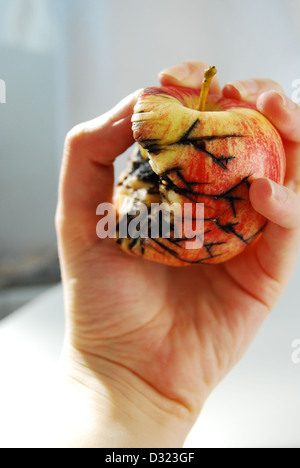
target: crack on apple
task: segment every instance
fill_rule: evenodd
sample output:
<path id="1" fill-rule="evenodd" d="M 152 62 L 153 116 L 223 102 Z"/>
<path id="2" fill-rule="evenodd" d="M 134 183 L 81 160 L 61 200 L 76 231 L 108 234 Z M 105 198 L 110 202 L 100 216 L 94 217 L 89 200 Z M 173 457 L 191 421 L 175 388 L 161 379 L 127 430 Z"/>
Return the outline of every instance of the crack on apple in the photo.
<path id="1" fill-rule="evenodd" d="M 141 231 L 145 234 L 147 229 L 147 236 L 145 237 L 138 236 L 135 238 L 122 238 L 118 237 L 118 233 L 123 229 L 121 224 L 125 222 L 128 226 L 124 226 L 128 234 L 128 227 L 130 223 L 136 216 L 136 214 L 130 215 L 130 214 L 118 221 L 116 228 L 117 237 L 116 242 L 121 245 L 130 239 L 130 241 L 127 245 L 127 249 L 136 255 L 144 255 L 147 247 L 149 247 L 161 253 L 161 249 L 167 252 L 178 260 L 187 264 L 198 264 L 222 255 L 219 253 L 213 253 L 212 249 L 225 243 L 226 242 L 209 242 L 205 243 L 205 235 L 212 231 L 208 230 L 201 234 L 196 235 L 191 238 L 187 237 L 183 237 L 179 238 L 175 237 L 176 230 L 174 222 L 170 222 L 170 237 L 166 238 L 162 238 L 162 233 L 158 232 L 158 238 L 154 237 L 151 237 L 152 220 L 150 207 L 147 206 L 148 214 L 145 220 L 144 226 L 140 226 Z M 184 254 L 186 253 L 186 249 L 181 245 L 183 242 L 196 240 L 196 238 L 200 239 L 208 255 L 196 260 L 188 260 L 180 256 L 180 251 Z M 175 246 L 179 251 L 174 250 Z"/>
<path id="2" fill-rule="evenodd" d="M 196 126 L 200 123 L 200 120 L 198 119 L 196 119 L 190 127 L 184 134 L 179 141 L 179 143 L 184 143 L 189 140 L 189 137 L 192 132 Z"/>
<path id="3" fill-rule="evenodd" d="M 190 135 L 194 129 L 200 122 L 201 121 L 197 118 L 190 127 L 183 135 L 178 142 L 179 143 L 183 144 L 196 143 L 211 141 L 220 140 L 231 138 L 243 138 L 247 135 L 239 134 L 235 134 L 215 135 L 203 136 L 192 138 L 194 137 L 190 137 Z"/>
<path id="4" fill-rule="evenodd" d="M 203 204 L 218 213 L 210 217 L 204 217 L 204 222 L 211 222 L 213 226 L 229 236 L 228 239 L 233 236 L 237 238 L 245 245 L 249 245 L 265 228 L 266 222 L 252 235 L 248 237 L 239 232 L 237 218 L 237 203 L 246 199 L 241 191 L 235 192 L 244 184 L 249 191 L 250 184 L 249 179 L 251 174 L 243 178 L 229 189 L 219 194 L 206 193 L 205 189 L 197 191 L 196 187 L 212 185 L 208 182 L 188 181 L 184 174 L 184 169 L 178 166 L 167 169 L 159 175 L 153 171 L 149 163 L 149 159 L 144 159 L 139 149 L 132 158 L 130 168 L 121 185 L 127 187 L 126 182 L 132 191 L 133 208 L 137 208 L 141 200 L 135 196 L 135 190 L 129 177 L 133 176 L 142 182 L 147 193 L 160 194 L 161 201 L 169 202 L 167 193 L 172 190 L 180 196 L 185 197 L 193 203 L 202 202 L 201 197 L 216 201 L 223 200 L 229 204 L 233 219 L 222 223 L 222 216 L 229 210 L 224 207 L 209 207 L 208 203 Z M 205 236 L 214 230 L 206 229 L 204 233 L 194 236 L 201 240 L 203 245 L 203 257 L 194 261 L 183 258 L 187 251 L 182 243 L 193 239 L 175 237 L 174 219 L 170 223 L 170 238 L 163 238 L 160 229 L 158 233 L 160 237 L 151 237 L 151 229 L 152 219 L 150 206 L 147 206 L 148 213 L 140 230 L 148 233 L 148 237 L 130 238 L 128 231 L 128 227 L 131 221 L 136 218 L 137 213 L 132 214 L 128 213 L 126 217 L 119 220 L 117 227 L 117 237 L 116 242 L 134 254 L 144 256 L 150 247 L 163 255 L 162 250 L 182 263 L 190 264 L 209 263 L 212 259 L 225 255 L 217 248 L 228 243 L 227 237 L 216 241 L 205 241 Z M 119 238 L 119 233 L 123 223 L 127 223 L 123 228 L 128 234 L 128 238 Z"/>
<path id="5" fill-rule="evenodd" d="M 254 234 L 247 238 L 246 238 L 235 230 L 235 226 L 239 225 L 239 223 L 238 222 L 234 223 L 227 223 L 223 225 L 216 218 L 215 223 L 215 225 L 220 229 L 226 233 L 228 234 L 232 234 L 240 240 L 247 245 L 249 245 L 258 235 L 262 233 L 267 223 L 266 221 L 263 225 L 263 226 L 258 229 Z"/>
<path id="6" fill-rule="evenodd" d="M 248 243 L 248 244 L 252 243 L 255 238 L 262 233 L 266 226 L 267 226 L 268 222 L 266 220 L 263 225 L 251 236 L 246 239 Z"/>
<path id="7" fill-rule="evenodd" d="M 151 154 L 156 155 L 160 153 L 164 145 L 161 145 L 160 141 L 162 140 L 158 139 L 143 139 L 140 135 L 137 139 L 138 143 Z"/>
<path id="8" fill-rule="evenodd" d="M 229 162 L 230 161 L 235 159 L 235 156 L 225 156 L 223 155 L 219 157 L 217 157 L 212 153 L 207 150 L 205 146 L 203 147 L 202 148 L 203 143 L 199 143 L 201 144 L 194 144 L 195 147 L 204 153 L 208 156 L 212 158 L 213 162 L 219 165 L 222 169 L 227 170 L 228 170 L 228 167 L 227 166 Z"/>
<path id="9" fill-rule="evenodd" d="M 138 237 L 131 240 L 127 247 L 132 253 L 144 256 L 146 248 L 151 248 L 162 254 L 161 250 L 163 250 L 181 262 L 188 264 L 200 264 L 221 256 L 224 254 L 222 253 L 214 253 L 212 250 L 216 247 L 227 244 L 227 241 L 213 242 L 204 242 L 205 235 L 212 231 L 208 230 L 201 235 L 194 236 L 193 238 L 173 238 L 175 237 L 165 238 L 147 238 Z M 207 254 L 201 258 L 196 260 L 189 260 L 181 257 L 180 252 L 181 250 L 186 255 L 186 251 L 184 247 L 180 245 L 182 242 L 189 241 L 196 239 L 196 237 L 200 239 Z M 216 226 L 227 234 L 232 234 L 245 244 L 248 245 L 263 231 L 267 223 L 267 222 L 252 235 L 250 237 L 246 238 L 241 234 L 236 231 L 235 227 L 240 223 L 239 222 L 222 224 L 216 219 L 214 221 Z M 151 218 L 150 211 L 148 211 L 148 233 L 151 233 Z M 174 224 L 171 224 L 170 235 L 175 233 Z M 128 224 L 135 217 L 132 216 L 127 218 Z M 126 239 L 117 239 L 117 243 L 120 244 Z M 149 240 L 145 246 L 145 243 L 147 239 Z M 179 251 L 174 250 L 175 246 Z M 139 254 L 136 249 L 139 249 Z"/>
<path id="10" fill-rule="evenodd" d="M 241 197 L 239 196 L 235 196 L 231 193 L 233 192 L 237 189 L 243 184 L 245 183 L 249 190 L 250 184 L 248 180 L 250 176 L 251 175 L 244 177 L 241 181 L 225 192 L 224 192 L 219 195 L 215 195 L 213 196 L 216 200 L 221 199 L 228 201 L 232 210 L 234 217 L 236 217 L 236 215 L 235 202 L 245 200 Z"/>
<path id="11" fill-rule="evenodd" d="M 186 198 L 190 201 L 196 203 L 198 197 L 205 197 L 216 200 L 222 199 L 228 202 L 232 211 L 234 217 L 236 218 L 236 202 L 244 200 L 241 196 L 233 193 L 243 184 L 246 184 L 249 190 L 250 184 L 248 180 L 250 175 L 245 177 L 231 188 L 220 194 L 209 194 L 204 191 L 196 191 L 194 186 L 207 185 L 211 183 L 195 181 L 188 181 L 183 174 L 183 169 L 178 166 L 165 170 L 159 177 L 152 169 L 148 160 L 143 159 L 141 153 L 138 152 L 135 159 L 132 164 L 132 168 L 129 174 L 135 176 L 145 182 L 150 182 L 152 185 L 146 189 L 149 194 L 158 194 L 160 183 L 167 192 L 172 191 Z M 170 177 L 174 178 L 175 175 L 183 185 L 182 187 L 178 186 Z"/>
<path id="12" fill-rule="evenodd" d="M 196 185 L 210 185 L 210 183 L 200 182 L 187 181 L 182 173 L 182 169 L 180 167 L 176 167 L 166 170 L 160 177 L 160 181 L 166 190 L 169 191 L 171 190 L 180 195 L 185 196 L 189 200 L 196 203 L 198 196 L 207 197 L 216 200 L 223 199 L 228 202 L 233 213 L 234 217 L 236 217 L 236 208 L 235 204 L 236 202 L 244 200 L 241 196 L 234 195 L 233 192 L 239 188 L 242 184 L 246 184 L 249 189 L 250 185 L 249 180 L 250 175 L 243 178 L 243 179 L 228 190 L 220 194 L 208 194 L 205 192 L 200 191 L 196 191 L 193 187 Z M 171 174 L 175 174 L 179 179 L 179 180 L 185 184 L 185 187 L 179 187 L 175 183 L 169 176 Z"/>
<path id="13" fill-rule="evenodd" d="M 164 189 L 168 191 L 173 191 L 178 194 L 185 197 L 192 202 L 196 202 L 195 198 L 198 194 L 193 187 L 197 185 L 210 185 L 210 183 L 205 182 L 191 181 L 187 181 L 182 172 L 182 170 L 179 166 L 172 168 L 168 169 L 160 175 L 160 182 Z M 180 187 L 169 177 L 173 175 L 177 176 L 180 182 L 186 186 L 184 187 Z"/>
<path id="14" fill-rule="evenodd" d="M 211 250 L 213 247 L 223 245 L 227 243 L 225 242 L 209 242 L 211 243 L 207 243 L 203 244 L 204 247 L 209 255 L 209 258 L 214 258 L 219 256 L 222 254 L 212 254 Z"/>
<path id="15" fill-rule="evenodd" d="M 153 245 L 148 245 L 159 253 L 161 253 L 160 248 L 169 253 L 170 255 L 174 257 L 178 260 L 184 262 L 182 263 L 191 264 L 200 264 L 210 259 L 218 257 L 222 255 L 223 254 L 213 254 L 209 251 L 208 250 L 209 255 L 200 259 L 196 260 L 188 260 L 184 258 L 182 258 L 178 252 L 164 244 L 164 243 L 157 239 L 151 239 L 159 248 L 157 248 Z M 166 239 L 169 241 L 172 243 L 171 239 Z M 217 246 L 217 243 L 213 244 Z M 210 248 L 214 247 L 212 245 Z M 186 251 L 183 248 L 184 252 Z M 191 240 L 193 239 L 189 239 L 187 240 Z M 178 247 L 182 248 L 181 246 Z"/>
<path id="16" fill-rule="evenodd" d="M 146 248 L 150 247 L 160 253 L 162 249 L 180 261 L 189 264 L 198 264 L 223 255 L 220 253 L 212 253 L 212 248 L 225 244 L 227 242 L 209 242 L 205 243 L 205 235 L 212 230 L 208 230 L 201 234 L 196 235 L 191 238 L 186 237 L 176 238 L 175 235 L 175 226 L 173 222 L 170 223 L 170 238 L 160 238 L 162 237 L 154 238 L 150 236 L 152 220 L 150 208 L 148 207 L 147 227 L 148 231 L 148 237 L 143 237 L 139 236 L 136 238 L 132 238 L 127 247 L 131 252 L 138 255 L 137 249 L 139 249 L 142 257 L 145 253 Z M 196 260 L 188 260 L 180 256 L 180 250 L 184 254 L 186 253 L 186 249 L 180 244 L 184 242 L 196 240 L 196 238 L 200 239 L 204 248 L 208 255 Z M 133 215 L 126 217 L 127 227 L 128 228 L 129 223 L 136 217 Z M 124 218 L 117 224 L 117 232 L 119 232 L 121 222 L 124 222 Z M 117 243 L 122 244 L 126 239 L 117 238 Z M 175 246 L 179 251 L 174 250 Z M 147 238 L 148 240 L 146 246 L 145 245 Z M 171 246 L 167 245 L 171 243 Z"/>
<path id="17" fill-rule="evenodd" d="M 196 126 L 200 123 L 200 119 L 196 119 L 185 133 L 181 137 L 178 141 L 175 142 L 168 145 L 162 143 L 161 139 L 143 139 L 141 134 L 136 140 L 148 151 L 149 155 L 156 156 L 164 150 L 169 146 L 180 145 L 192 145 L 198 150 L 202 152 L 212 159 L 214 163 L 215 163 L 225 170 L 228 170 L 228 163 L 237 157 L 230 155 L 222 155 L 218 157 L 208 150 L 206 146 L 206 143 L 211 141 L 228 139 L 233 138 L 243 138 L 247 135 L 237 134 L 214 135 L 197 137 L 194 138 L 190 136 Z"/>
<path id="18" fill-rule="evenodd" d="M 236 134 L 216 135 L 204 136 L 192 138 L 190 135 L 196 126 L 200 123 L 200 119 L 196 119 L 190 127 L 184 134 L 176 144 L 189 145 L 193 145 L 197 149 L 203 152 L 213 160 L 218 165 L 225 170 L 229 170 L 227 166 L 230 161 L 235 159 L 235 156 L 229 156 L 221 155 L 220 157 L 216 157 L 214 154 L 207 150 L 206 143 L 210 141 L 221 140 L 232 138 L 244 138 L 246 135 Z"/>
<path id="19" fill-rule="evenodd" d="M 240 224 L 237 222 L 234 223 L 230 222 L 223 225 L 220 223 L 218 219 L 217 220 L 216 218 L 215 223 L 216 226 L 227 234 L 232 234 L 241 240 L 243 243 L 248 244 L 248 242 L 246 238 L 245 240 L 243 235 L 238 233 L 235 229 L 235 225 L 236 226 Z"/>

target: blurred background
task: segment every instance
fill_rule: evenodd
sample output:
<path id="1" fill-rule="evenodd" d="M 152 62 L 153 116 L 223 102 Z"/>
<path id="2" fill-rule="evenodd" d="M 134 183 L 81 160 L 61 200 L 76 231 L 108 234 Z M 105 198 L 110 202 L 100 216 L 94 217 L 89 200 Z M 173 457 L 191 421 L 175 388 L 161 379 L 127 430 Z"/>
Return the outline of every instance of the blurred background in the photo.
<path id="1" fill-rule="evenodd" d="M 128 94 L 138 88 L 158 84 L 157 75 L 161 69 L 187 59 L 198 59 L 217 66 L 219 79 L 222 85 L 229 81 L 254 77 L 269 77 L 281 83 L 287 95 L 293 96 L 293 81 L 300 78 L 300 0 L 127 0 L 0 0 L 0 163 L 0 319 L 8 316 L 51 286 L 60 283 L 60 278 L 54 224 L 59 170 L 65 134 L 75 124 L 95 117 L 106 111 Z M 297 267 L 287 292 L 278 307 L 274 320 L 274 337 L 281 327 L 281 315 L 288 317 L 289 327 L 282 345 L 287 357 L 293 339 L 300 338 L 300 326 L 298 317 L 300 268 L 298 259 Z M 116 172 L 120 172 L 123 162 L 122 157 L 116 163 Z M 264 344 L 264 349 L 270 349 L 273 342 Z M 288 368 L 295 372 L 288 359 Z"/>

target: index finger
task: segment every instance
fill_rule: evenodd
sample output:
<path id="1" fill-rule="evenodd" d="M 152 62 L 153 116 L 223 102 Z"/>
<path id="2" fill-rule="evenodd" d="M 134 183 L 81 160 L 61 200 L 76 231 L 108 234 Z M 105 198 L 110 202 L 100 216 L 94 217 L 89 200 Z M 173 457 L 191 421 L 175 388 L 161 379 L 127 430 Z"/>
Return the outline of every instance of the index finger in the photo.
<path id="1" fill-rule="evenodd" d="M 66 138 L 60 176 L 58 204 L 56 214 L 56 222 L 59 232 L 71 237 L 76 233 L 85 233 L 85 237 L 95 238 L 95 219 L 96 207 L 102 202 L 112 202 L 114 183 L 114 170 L 113 163 L 116 157 L 123 153 L 134 141 L 131 126 L 131 119 L 138 92 L 129 96 L 107 113 L 95 119 L 75 126 L 68 134 Z"/>

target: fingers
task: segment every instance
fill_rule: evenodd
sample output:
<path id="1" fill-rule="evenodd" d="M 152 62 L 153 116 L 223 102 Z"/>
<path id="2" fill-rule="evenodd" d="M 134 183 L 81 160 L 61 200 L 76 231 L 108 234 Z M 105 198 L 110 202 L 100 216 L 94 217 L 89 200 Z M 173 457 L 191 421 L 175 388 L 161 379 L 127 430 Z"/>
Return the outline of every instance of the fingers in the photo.
<path id="1" fill-rule="evenodd" d="M 133 142 L 133 137 L 131 127 L 131 119 L 135 102 L 137 98 L 137 93 L 133 93 L 110 111 L 100 117 L 76 126 L 68 133 L 65 144 L 60 184 L 62 192 L 61 194 L 65 201 L 71 196 L 73 202 L 80 203 L 84 201 L 88 201 L 91 196 L 91 190 L 95 189 L 101 200 L 101 187 L 103 184 L 107 185 L 103 179 L 102 174 L 105 167 L 111 166 L 117 156 L 125 151 Z M 82 192 L 84 187 L 84 195 Z"/>
<path id="2" fill-rule="evenodd" d="M 113 163 L 116 157 L 125 151 L 134 142 L 131 127 L 131 119 L 135 102 L 139 92 L 130 95 L 110 111 L 98 118 L 78 125 L 68 133 L 65 143 L 59 186 L 59 197 L 56 218 L 56 225 L 58 232 L 69 238 L 76 235 L 82 239 L 83 235 L 86 239 L 95 238 L 96 232 L 96 221 L 95 216 L 97 207 L 101 202 L 112 202 L 114 179 L 114 172 Z"/>
<path id="3" fill-rule="evenodd" d="M 268 179 L 257 179 L 252 184 L 250 188 L 250 199 L 254 209 L 266 217 L 269 221 L 260 240 L 257 245 L 257 257 L 265 273 L 278 281 L 286 282 L 292 270 L 297 258 L 297 253 L 300 243 L 300 196 L 296 194 L 291 190 L 285 187 L 279 185 Z"/>
<path id="4" fill-rule="evenodd" d="M 112 109 L 103 115 L 87 122 L 82 123 L 76 126 L 68 133 L 65 144 L 64 153 L 65 160 L 71 155 L 84 153 L 84 157 L 78 158 L 73 157 L 70 161 L 73 165 L 77 162 L 80 166 L 86 165 L 90 162 L 106 165 L 112 164 L 117 156 L 123 152 L 133 143 L 133 139 L 130 122 L 133 112 L 133 108 L 140 93 L 140 90 L 126 97 Z"/>
<path id="5" fill-rule="evenodd" d="M 223 96 L 229 98 L 240 99 L 255 106 L 277 129 L 283 138 L 287 159 L 286 170 L 285 185 L 298 193 L 300 190 L 300 107 L 284 94 L 283 90 L 279 84 L 271 80 L 265 79 L 251 79 L 253 80 L 237 81 L 226 85 L 223 90 Z"/>
<path id="6" fill-rule="evenodd" d="M 159 77 L 160 82 L 164 86 L 179 86 L 200 89 L 203 80 L 204 70 L 210 66 L 203 62 L 190 60 L 179 64 L 166 69 L 160 72 Z M 219 84 L 218 79 L 214 77 L 211 84 L 210 89 L 210 94 L 221 94 L 221 88 Z"/>
<path id="7" fill-rule="evenodd" d="M 299 197 L 292 191 L 285 187 L 280 185 L 269 179 L 265 178 L 261 178 L 253 181 L 250 191 L 250 197 L 254 208 L 266 217 L 273 223 L 277 224 L 283 228 L 291 230 L 300 226 L 300 220 Z"/>
<path id="8" fill-rule="evenodd" d="M 257 107 L 260 112 L 262 113 L 276 126 L 283 137 L 292 141 L 300 142 L 300 109 L 298 105 L 285 95 L 281 86 L 273 80 L 263 79 L 253 79 L 251 80 L 239 81 L 227 84 L 223 89 L 223 96 L 229 98 L 242 100 Z"/>
<path id="9" fill-rule="evenodd" d="M 247 80 L 235 81 L 231 83 L 226 84 L 222 91 L 224 97 L 242 100 L 250 104 L 255 106 L 258 96 L 266 91 L 273 90 L 283 94 L 284 92 L 282 87 L 278 83 L 274 81 L 269 79 L 262 79 L 251 79 Z"/>
<path id="10" fill-rule="evenodd" d="M 288 140 L 300 143 L 300 107 L 286 96 L 275 91 L 271 90 L 260 95 L 257 99 L 256 105 L 259 111 L 265 115 L 277 128 L 282 136 Z"/>
<path id="11" fill-rule="evenodd" d="M 258 97 L 256 106 L 259 111 L 275 126 L 283 138 L 286 155 L 286 166 L 285 185 L 296 192 L 300 192 L 300 108 L 284 94 L 279 94 L 276 92 L 271 90 L 265 92 Z"/>

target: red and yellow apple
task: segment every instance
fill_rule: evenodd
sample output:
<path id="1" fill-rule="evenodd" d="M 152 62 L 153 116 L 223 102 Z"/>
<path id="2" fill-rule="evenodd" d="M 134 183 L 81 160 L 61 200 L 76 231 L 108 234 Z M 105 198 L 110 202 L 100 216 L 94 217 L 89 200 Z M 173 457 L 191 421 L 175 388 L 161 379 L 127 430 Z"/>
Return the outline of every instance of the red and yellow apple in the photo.
<path id="1" fill-rule="evenodd" d="M 141 204 L 148 209 L 147 222 L 149 227 L 151 223 L 150 207 L 154 203 L 175 204 L 192 206 L 191 221 L 196 223 L 196 208 L 200 203 L 204 207 L 201 231 L 193 236 L 200 241 L 198 249 L 189 245 L 190 237 L 184 232 L 181 238 L 176 237 L 176 214 L 172 214 L 172 221 L 169 236 L 162 237 L 117 235 L 117 241 L 126 252 L 169 265 L 180 266 L 195 264 L 224 262 L 238 254 L 259 237 L 267 221 L 252 208 L 249 198 L 249 188 L 254 178 L 267 177 L 282 184 L 285 172 L 285 153 L 280 135 L 271 123 L 253 107 L 243 102 L 208 93 L 209 84 L 216 70 L 212 67 L 205 72 L 200 98 L 197 90 L 170 86 L 152 87 L 142 90 L 135 106 L 132 121 L 132 131 L 138 147 L 129 159 L 127 167 L 120 178 L 115 197 L 119 221 L 118 227 L 135 219 Z"/>

